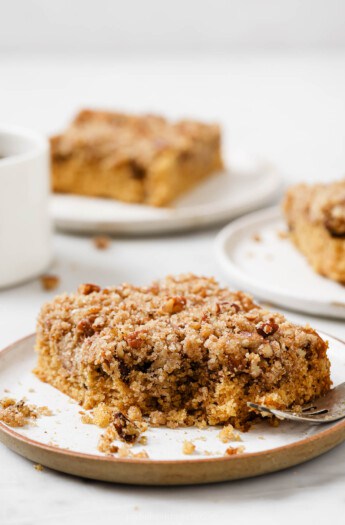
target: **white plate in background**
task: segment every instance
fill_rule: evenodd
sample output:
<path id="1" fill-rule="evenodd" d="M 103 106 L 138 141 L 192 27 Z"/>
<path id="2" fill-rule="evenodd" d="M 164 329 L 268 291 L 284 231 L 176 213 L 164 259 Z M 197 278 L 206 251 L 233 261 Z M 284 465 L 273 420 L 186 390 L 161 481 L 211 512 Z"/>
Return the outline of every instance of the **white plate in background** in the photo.
<path id="1" fill-rule="evenodd" d="M 195 229 L 230 220 L 243 214 L 267 205 L 277 196 L 282 186 L 282 179 L 274 167 L 257 156 L 247 154 L 239 148 L 230 151 L 230 160 L 227 164 L 228 170 L 206 180 L 176 201 L 172 208 L 159 208 L 143 205 L 125 203 L 111 199 L 93 198 L 68 194 L 56 194 L 52 195 L 51 212 L 56 226 L 61 230 L 73 232 L 123 234 L 134 235 L 173 232 L 191 229 Z"/>
<path id="2" fill-rule="evenodd" d="M 256 212 L 235 221 L 223 229 L 216 238 L 216 252 L 218 260 L 230 283 L 235 287 L 251 293 L 260 299 L 265 300 L 289 309 L 324 316 L 328 316 L 345 319 L 345 286 L 321 276 L 314 271 L 305 258 L 296 248 L 288 238 L 282 238 L 281 232 L 286 232 L 286 225 L 279 208 L 271 208 Z"/>

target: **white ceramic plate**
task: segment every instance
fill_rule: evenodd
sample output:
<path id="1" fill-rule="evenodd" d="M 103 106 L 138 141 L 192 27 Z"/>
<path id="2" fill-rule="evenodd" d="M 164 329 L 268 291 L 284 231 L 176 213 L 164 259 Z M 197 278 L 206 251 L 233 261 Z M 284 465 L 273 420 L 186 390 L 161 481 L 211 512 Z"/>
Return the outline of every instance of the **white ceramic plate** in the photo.
<path id="1" fill-rule="evenodd" d="M 217 257 L 224 271 L 232 285 L 251 293 L 262 300 L 268 301 L 286 308 L 318 315 L 345 319 L 345 287 L 314 272 L 307 262 L 305 258 L 294 246 L 288 238 L 281 238 L 280 232 L 286 232 L 286 225 L 278 208 L 269 208 L 249 215 L 235 221 L 223 229 L 216 238 L 216 249 Z"/>
<path id="2" fill-rule="evenodd" d="M 65 231 L 94 233 L 99 232 L 114 234 L 129 234 L 133 235 L 170 232 L 199 228 L 229 220 L 242 214 L 266 205 L 276 197 L 282 184 L 280 176 L 272 166 L 258 157 L 245 153 L 239 149 L 232 149 L 230 157 L 229 170 L 219 174 L 205 181 L 186 195 L 182 197 L 170 208 L 158 208 L 142 205 L 129 204 L 109 199 L 93 198 L 70 195 L 57 194 L 52 196 L 51 210 L 54 221 L 58 228 Z"/>
<path id="3" fill-rule="evenodd" d="M 150 428 L 147 432 L 148 444 L 144 447 L 138 444 L 132 449 L 135 453 L 145 448 L 151 459 L 121 459 L 104 455 L 97 451 L 97 442 L 102 430 L 95 426 L 81 423 L 80 406 L 59 391 L 37 379 L 32 373 L 36 358 L 33 348 L 35 335 L 21 340 L 0 352 L 0 397 L 13 397 L 18 400 L 25 396 L 29 402 L 40 406 L 47 405 L 53 412 L 52 416 L 39 418 L 35 425 L 22 428 L 10 428 L 0 422 L 0 440 L 17 452 L 32 460 L 52 468 L 77 475 L 110 481 L 147 484 L 169 484 L 202 483 L 252 476 L 281 469 L 307 460 L 328 450 L 345 439 L 345 420 L 327 425 L 312 426 L 285 421 L 276 429 L 265 423 L 259 424 L 247 433 L 242 433 L 242 443 L 235 442 L 224 445 L 218 438 L 219 428 L 197 429 L 180 429 Z M 345 380 L 345 343 L 325 335 L 330 343 L 329 355 L 332 363 L 332 378 L 335 385 Z M 230 445 L 234 446 L 245 445 L 245 454 L 224 457 L 224 451 Z M 182 444 L 185 439 L 193 441 L 196 446 L 195 454 L 188 456 L 182 454 Z"/>

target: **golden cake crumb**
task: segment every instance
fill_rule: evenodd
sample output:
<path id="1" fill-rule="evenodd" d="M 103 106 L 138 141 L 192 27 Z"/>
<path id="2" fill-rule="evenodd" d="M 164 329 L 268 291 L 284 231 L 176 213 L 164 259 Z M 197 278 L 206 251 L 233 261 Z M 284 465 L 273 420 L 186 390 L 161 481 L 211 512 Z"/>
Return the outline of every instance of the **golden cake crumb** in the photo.
<path id="1" fill-rule="evenodd" d="M 41 281 L 42 288 L 47 291 L 51 291 L 56 289 L 59 285 L 60 281 L 59 277 L 55 275 L 51 275 L 45 274 L 47 275 L 42 275 L 40 279 Z"/>
<path id="2" fill-rule="evenodd" d="M 252 240 L 256 242 L 262 242 L 262 238 L 260 234 L 258 233 L 254 233 L 252 236 Z"/>
<path id="3" fill-rule="evenodd" d="M 44 467 L 40 464 L 35 464 L 34 466 L 35 470 L 39 471 L 43 471 L 44 469 Z"/>
<path id="4" fill-rule="evenodd" d="M 93 239 L 93 243 L 96 248 L 100 250 L 105 250 L 109 248 L 111 243 L 111 239 L 109 236 L 101 235 L 97 236 L 96 235 Z"/>
<path id="5" fill-rule="evenodd" d="M 97 447 L 100 452 L 106 453 L 110 453 L 113 446 L 113 442 L 117 437 L 117 433 L 114 426 L 113 425 L 109 425 L 106 429 L 104 433 L 100 436 Z"/>
<path id="6" fill-rule="evenodd" d="M 93 409 L 93 424 L 103 428 L 107 427 L 112 422 L 113 416 L 113 412 L 110 407 L 109 407 L 103 403 L 101 403 Z"/>
<path id="7" fill-rule="evenodd" d="M 277 233 L 278 238 L 280 238 L 282 240 L 288 239 L 289 235 L 288 231 L 284 230 L 278 230 Z"/>
<path id="8" fill-rule="evenodd" d="M 129 446 L 127 445 L 122 445 L 118 450 L 118 457 L 121 458 L 126 458 L 130 457 L 131 451 Z"/>
<path id="9" fill-rule="evenodd" d="M 92 416 L 92 415 L 83 413 L 85 414 L 82 414 L 81 420 L 83 424 L 94 424 L 94 420 Z"/>
<path id="10" fill-rule="evenodd" d="M 39 415 L 48 416 L 52 416 L 53 414 L 51 410 L 46 406 L 41 406 L 43 407 L 37 407 L 38 416 Z"/>
<path id="11" fill-rule="evenodd" d="M 128 444 L 132 444 L 138 440 L 143 445 L 146 439 L 144 435 L 139 439 L 140 434 L 147 429 L 147 425 L 141 416 L 141 412 L 134 407 L 129 412 L 133 418 L 137 417 L 138 419 L 131 419 L 116 408 L 107 407 L 103 404 L 100 405 L 103 405 L 101 411 L 93 410 L 94 414 L 96 411 L 96 417 L 91 417 L 87 419 L 87 422 L 100 426 L 101 428 L 106 427 L 105 433 L 101 435 L 98 445 L 98 450 L 102 452 L 110 452 L 112 447 L 112 443 L 116 438 Z"/>
<path id="12" fill-rule="evenodd" d="M 143 450 L 136 453 L 134 453 L 128 445 L 124 445 L 118 449 L 118 457 L 121 458 L 145 459 L 149 459 L 149 455 L 148 455 L 147 451 Z"/>
<path id="13" fill-rule="evenodd" d="M 191 441 L 186 440 L 183 442 L 183 446 L 182 448 L 183 454 L 188 455 L 194 454 L 196 447 Z"/>
<path id="14" fill-rule="evenodd" d="M 236 447 L 232 447 L 230 446 L 225 450 L 225 454 L 223 455 L 229 456 L 231 455 L 235 455 L 244 453 L 245 449 L 245 447 L 243 446 Z"/>
<path id="15" fill-rule="evenodd" d="M 146 446 L 147 444 L 147 436 L 141 436 L 138 441 L 139 444 Z"/>
<path id="16" fill-rule="evenodd" d="M 146 450 L 143 449 L 143 450 L 137 453 L 132 453 L 132 457 L 134 458 L 143 459 L 149 459 L 150 456 L 149 455 Z"/>
<path id="17" fill-rule="evenodd" d="M 231 425 L 227 425 L 219 432 L 218 436 L 220 440 L 224 443 L 228 443 L 230 441 L 242 441 L 241 437 L 238 432 L 235 431 L 233 426 Z"/>
<path id="18" fill-rule="evenodd" d="M 12 427 L 21 427 L 25 426 L 42 415 L 45 416 L 52 416 L 52 411 L 45 406 L 41 407 L 31 404 L 27 404 L 24 399 L 17 401 L 12 398 L 4 398 L 0 400 L 0 421 Z"/>

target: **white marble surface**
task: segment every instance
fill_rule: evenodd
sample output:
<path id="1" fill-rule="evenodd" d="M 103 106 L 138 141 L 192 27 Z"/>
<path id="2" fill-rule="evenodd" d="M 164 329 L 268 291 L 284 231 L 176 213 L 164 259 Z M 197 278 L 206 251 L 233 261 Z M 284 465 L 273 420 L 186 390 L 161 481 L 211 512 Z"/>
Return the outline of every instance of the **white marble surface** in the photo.
<path id="1" fill-rule="evenodd" d="M 264 153 L 281 167 L 287 182 L 298 180 L 329 180 L 343 174 L 345 170 L 344 126 L 345 118 L 345 55 L 281 56 L 240 56 L 228 58 L 176 61 L 132 60 L 18 59 L 0 58 L 0 118 L 5 123 L 22 125 L 49 132 L 63 124 L 70 112 L 81 104 L 121 107 L 126 109 L 166 111 L 172 115 L 186 114 L 223 120 L 231 136 L 249 148 Z M 0 445 L 0 525 L 46 525 L 83 523 L 87 525 L 100 521 L 106 525 L 116 523 L 207 523 L 216 520 L 245 524 L 251 519 L 258 524 L 284 523 L 341 522 L 344 509 L 345 460 L 343 444 L 320 458 L 286 471 L 255 479 L 201 487 L 165 488 L 147 488 L 113 485 L 78 479 L 47 470 L 37 472 L 31 463 Z M 82 281 L 98 282 L 102 285 L 124 281 L 143 283 L 162 274 L 189 271 L 215 275 L 225 283 L 213 256 L 212 247 L 217 228 L 206 231 L 166 237 L 115 239 L 107 252 L 96 251 L 88 237 L 55 235 L 55 261 L 52 270 L 61 276 L 60 290 L 70 291 Z M 54 294 L 42 291 L 37 280 L 0 293 L 0 347 L 34 330 L 36 316 L 41 303 Z M 305 322 L 344 338 L 344 322 L 305 316 L 289 313 L 289 317 L 297 321 Z"/>

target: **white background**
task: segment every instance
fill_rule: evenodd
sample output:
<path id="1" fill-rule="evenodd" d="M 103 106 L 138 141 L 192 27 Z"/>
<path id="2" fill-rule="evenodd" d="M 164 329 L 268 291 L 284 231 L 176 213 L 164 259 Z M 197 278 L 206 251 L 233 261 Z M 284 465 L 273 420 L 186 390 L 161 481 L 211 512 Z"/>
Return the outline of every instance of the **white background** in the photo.
<path id="1" fill-rule="evenodd" d="M 26 126 L 47 133 L 59 129 L 79 107 L 86 105 L 138 111 L 157 111 L 173 116 L 187 115 L 221 121 L 229 139 L 260 153 L 275 163 L 284 175 L 286 184 L 301 180 L 331 180 L 345 173 L 345 30 L 345 1 L 292 0 L 183 1 L 87 1 L 0 0 L 0 123 Z M 242 523 L 314 523 L 327 521 L 337 524 L 343 521 L 345 471 L 344 444 L 320 458 L 290 470 L 257 479 L 204 487 L 174 488 L 146 488 L 111 485 L 77 479 L 47 470 L 37 472 L 31 463 L 0 446 L 0 525 L 108 524 L 147 523 L 208 523 L 216 521 Z M 165 274 L 189 271 L 212 275 L 226 283 L 213 256 L 213 242 L 218 228 L 205 231 L 174 236 L 137 239 L 115 239 L 109 252 L 96 252 L 89 238 L 58 235 L 54 238 L 55 260 L 52 270 L 62 278 L 59 292 L 73 290 L 81 282 L 97 282 L 102 285 L 124 282 L 144 283 Z M 43 292 L 37 280 L 0 293 L 0 347 L 34 330 L 36 315 L 42 303 L 53 295 Z M 344 322 L 289 313 L 288 317 L 345 338 Z"/>
<path id="2" fill-rule="evenodd" d="M 251 50 L 279 48 L 319 48 L 345 46 L 345 4 L 343 0 L 122 0 L 9 0 L 2 0 L 0 22 L 0 48 L 7 51 L 47 53 L 51 52 L 66 53 L 76 52 L 101 53 L 138 52 L 183 54 L 192 52 L 203 53 L 207 52 L 222 53 L 235 50 Z"/>

